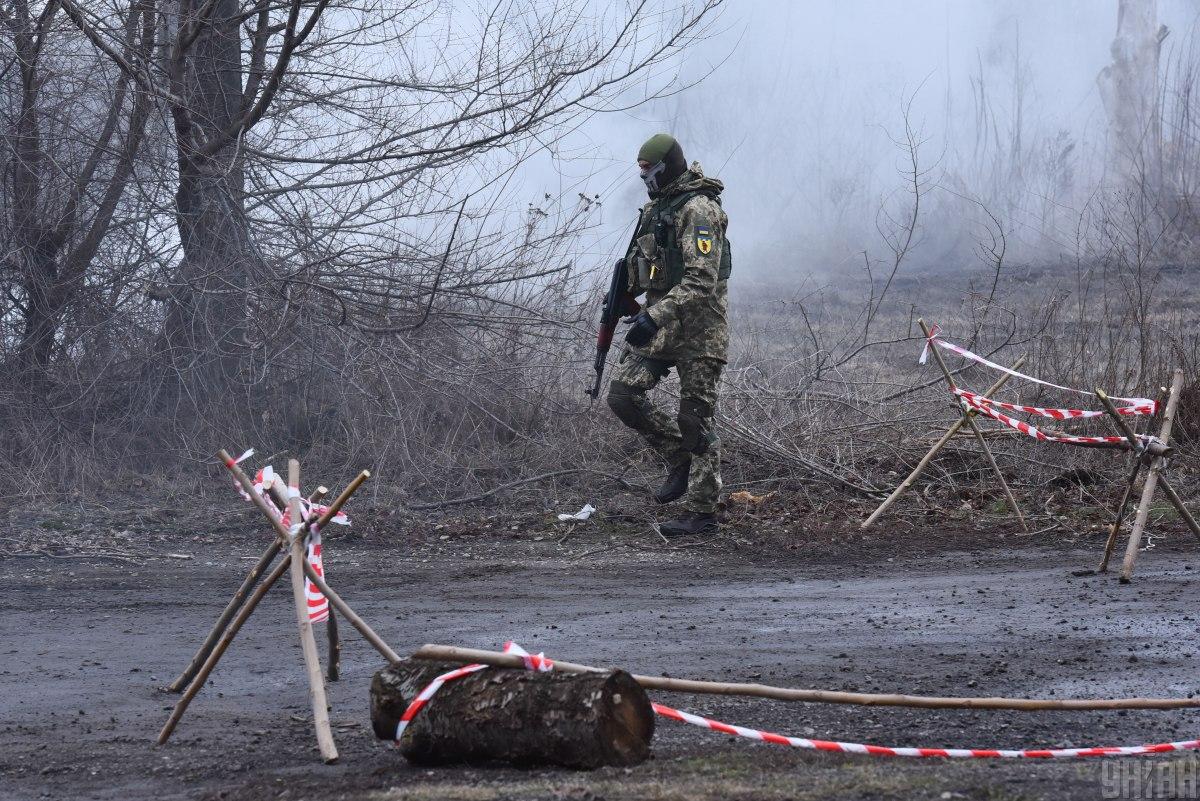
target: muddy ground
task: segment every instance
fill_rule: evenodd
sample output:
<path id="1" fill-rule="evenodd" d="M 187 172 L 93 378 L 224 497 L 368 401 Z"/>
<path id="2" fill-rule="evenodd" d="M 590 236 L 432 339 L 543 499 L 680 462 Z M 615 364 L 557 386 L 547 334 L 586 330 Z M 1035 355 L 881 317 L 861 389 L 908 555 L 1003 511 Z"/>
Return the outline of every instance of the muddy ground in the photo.
<path id="1" fill-rule="evenodd" d="M 428 641 L 493 648 L 509 638 L 551 656 L 651 673 L 835 689 L 953 695 L 1092 696 L 1200 694 L 1200 646 L 1196 623 L 1200 553 L 1182 532 L 1171 532 L 1141 556 L 1135 583 L 1123 587 L 1111 576 L 1072 576 L 1097 561 L 1099 538 L 981 536 L 950 528 L 886 528 L 868 538 L 793 534 L 789 541 L 764 539 L 746 524 L 718 539 L 671 548 L 630 523 L 594 521 L 572 528 L 493 521 L 411 531 L 387 520 L 330 540 L 326 564 L 331 583 L 401 653 Z M 166 747 L 153 742 L 176 697 L 161 690 L 187 661 L 267 536 L 246 510 L 185 525 L 166 514 L 117 515 L 102 527 L 91 510 L 10 526 L 0 567 L 7 602 L 0 623 L 0 790 L 2 799 L 546 799 L 699 798 L 1094 799 L 1147 759 L 1104 766 L 1098 761 L 903 760 L 807 753 L 739 740 L 660 719 L 651 761 L 637 768 L 579 772 L 482 767 L 430 770 L 413 768 L 370 733 L 366 688 L 380 660 L 345 624 L 343 677 L 328 688 L 341 762 L 325 767 L 317 758 L 289 591 L 278 587 L 243 631 Z M 788 734 L 880 744 L 1004 748 L 1131 744 L 1193 738 L 1199 730 L 1196 712 L 986 712 L 883 709 L 675 695 L 660 700 L 689 711 Z M 1191 755 L 1147 758 L 1195 772 Z"/>

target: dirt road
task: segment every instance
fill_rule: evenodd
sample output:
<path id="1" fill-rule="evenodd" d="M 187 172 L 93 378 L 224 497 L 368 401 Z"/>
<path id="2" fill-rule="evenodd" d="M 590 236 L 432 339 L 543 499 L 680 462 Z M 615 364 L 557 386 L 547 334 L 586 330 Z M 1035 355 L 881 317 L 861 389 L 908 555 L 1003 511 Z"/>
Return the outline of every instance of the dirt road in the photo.
<path id="1" fill-rule="evenodd" d="M 845 552 L 806 557 L 798 550 L 777 561 L 718 542 L 682 551 L 596 550 L 593 543 L 477 538 L 388 546 L 372 541 L 331 543 L 327 565 L 331 582 L 401 653 L 429 641 L 490 648 L 510 639 L 551 656 L 677 676 L 755 680 L 791 686 L 939 694 L 1071 696 L 1184 695 L 1200 692 L 1196 607 L 1200 555 L 1181 537 L 1142 556 L 1136 583 L 1122 587 L 1111 577 L 1073 577 L 1070 571 L 1095 563 L 1097 545 L 958 551 L 902 557 Z M 8 604 L 0 622 L 0 799 L 502 798 L 1099 798 L 1114 780 L 1148 761 L 1098 762 L 905 761 L 806 753 L 729 738 L 660 719 L 653 761 L 639 768 L 579 773 L 488 768 L 428 771 L 411 768 L 368 730 L 367 685 L 380 660 L 346 625 L 343 679 L 329 687 L 341 763 L 323 767 L 316 758 L 289 591 L 277 588 L 249 623 L 165 748 L 152 743 L 175 698 L 158 690 L 184 665 L 261 543 L 248 539 L 236 545 L 192 543 L 192 560 L 167 559 L 164 545 L 140 562 L 25 557 L 0 562 Z M 1008 747 L 1132 744 L 1191 738 L 1200 731 L 1195 712 L 1024 713 L 940 711 L 794 705 L 770 701 L 671 696 L 664 702 L 740 724 L 805 736 L 896 745 Z M 1192 756 L 1149 758 L 1196 774 Z"/>

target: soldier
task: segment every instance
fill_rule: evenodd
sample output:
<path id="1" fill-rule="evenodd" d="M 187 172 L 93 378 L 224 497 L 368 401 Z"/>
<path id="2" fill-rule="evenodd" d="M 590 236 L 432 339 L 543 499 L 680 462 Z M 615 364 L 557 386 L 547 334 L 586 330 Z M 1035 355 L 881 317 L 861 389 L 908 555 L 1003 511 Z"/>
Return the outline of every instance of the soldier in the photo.
<path id="1" fill-rule="evenodd" d="M 685 496 L 685 515 L 658 526 L 664 536 L 699 534 L 717 528 L 716 513 L 721 486 L 719 441 L 713 427 L 719 382 L 728 347 L 727 286 L 732 261 L 726 234 L 728 220 L 718 199 L 724 184 L 704 175 L 698 161 L 688 168 L 680 143 L 665 132 L 649 138 L 638 152 L 638 165 L 651 199 L 643 208 L 631 251 L 626 255 L 631 295 L 647 294 L 643 309 L 631 319 L 625 347 L 608 389 L 607 403 L 620 420 L 638 432 L 669 466 L 666 481 L 655 493 L 656 502 L 665 504 Z M 675 367 L 680 380 L 680 406 L 674 417 L 653 405 L 646 395 Z"/>

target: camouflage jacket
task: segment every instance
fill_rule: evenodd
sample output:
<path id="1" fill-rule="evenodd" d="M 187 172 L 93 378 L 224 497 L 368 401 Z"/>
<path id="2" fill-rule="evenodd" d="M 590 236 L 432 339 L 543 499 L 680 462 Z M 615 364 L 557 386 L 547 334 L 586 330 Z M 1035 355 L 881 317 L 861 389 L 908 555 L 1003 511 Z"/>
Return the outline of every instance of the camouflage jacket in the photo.
<path id="1" fill-rule="evenodd" d="M 725 361 L 729 337 L 727 315 L 727 281 L 718 275 L 726 239 L 728 219 L 720 204 L 708 194 L 717 195 L 723 190 L 722 182 L 705 176 L 698 162 L 693 162 L 689 170 L 665 188 L 660 195 L 643 207 L 638 232 L 639 236 L 631 254 L 631 265 L 647 242 L 644 232 L 651 230 L 658 204 L 682 193 L 700 191 L 707 193 L 694 196 L 676 211 L 674 219 L 676 241 L 682 251 L 683 273 L 680 282 L 666 290 L 651 288 L 637 269 L 629 269 L 630 291 L 636 296 L 646 292 L 645 307 L 660 329 L 648 346 L 630 349 L 642 355 L 674 362 L 683 359 L 705 357 Z"/>

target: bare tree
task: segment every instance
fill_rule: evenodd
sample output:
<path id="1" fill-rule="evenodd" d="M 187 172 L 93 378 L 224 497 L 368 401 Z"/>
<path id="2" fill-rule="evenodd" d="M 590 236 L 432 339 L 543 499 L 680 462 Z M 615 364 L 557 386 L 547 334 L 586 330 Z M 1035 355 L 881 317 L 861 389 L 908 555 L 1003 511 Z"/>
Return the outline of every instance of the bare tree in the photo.
<path id="1" fill-rule="evenodd" d="M 1160 56 L 1162 44 L 1168 35 L 1167 27 L 1157 23 L 1157 0 L 1118 0 L 1117 31 L 1111 46 L 1112 63 L 1103 69 L 1097 79 L 1102 99 L 1109 118 L 1109 166 L 1112 182 L 1117 183 L 1141 177 L 1150 182 L 1152 192 L 1161 186 Z"/>
<path id="2" fill-rule="evenodd" d="M 544 413 L 575 414 L 560 388 L 573 378 L 569 361 L 587 338 L 582 326 L 593 276 L 575 265 L 578 235 L 597 221 L 598 198 L 568 189 L 561 196 L 518 197 L 511 190 L 523 165 L 547 152 L 591 114 L 645 102 L 681 88 L 667 65 L 672 57 L 702 40 L 719 1 L 639 2 L 598 14 L 590 4 L 565 0 L 509 0 L 485 9 L 477 19 L 423 0 L 383 8 L 365 0 L 111 0 L 101 3 L 55 0 L 24 23 L 36 40 L 41 19 L 57 21 L 65 47 L 99 65 L 94 84 L 106 78 L 124 93 L 116 104 L 98 89 L 44 110 L 42 124 L 80 119 L 79 104 L 104 110 L 113 127 L 83 198 L 105 210 L 109 229 L 95 228 L 105 262 L 124 267 L 105 314 L 90 318 L 57 375 L 76 390 L 54 403 L 52 414 L 27 416 L 39 442 L 112 435 L 169 464 L 183 447 L 205 454 L 217 436 L 305 449 L 334 427 L 346 449 L 363 449 L 372 459 L 401 453 L 397 470 L 501 461 L 495 447 L 544 445 Z M 100 177 L 128 190 L 114 210 L 95 186 Z M 10 290 L 26 309 L 26 289 Z M 66 343 L 62 331 L 41 341 Z"/>
<path id="3" fill-rule="evenodd" d="M 15 0 L 0 7 L 0 21 L 12 47 L 5 71 L 3 226 L 6 291 L 21 322 L 15 357 L 15 370 L 32 386 L 40 386 L 47 375 L 65 316 L 84 291 L 92 264 L 110 229 L 132 173 L 151 107 L 149 92 L 107 64 L 94 62 L 61 27 L 59 4 L 48 1 L 35 16 L 27 0 Z M 125 57 L 149 58 L 155 47 L 155 16 L 148 6 L 136 2 L 118 18 L 120 32 L 117 43 Z"/>

